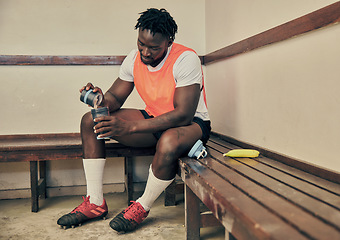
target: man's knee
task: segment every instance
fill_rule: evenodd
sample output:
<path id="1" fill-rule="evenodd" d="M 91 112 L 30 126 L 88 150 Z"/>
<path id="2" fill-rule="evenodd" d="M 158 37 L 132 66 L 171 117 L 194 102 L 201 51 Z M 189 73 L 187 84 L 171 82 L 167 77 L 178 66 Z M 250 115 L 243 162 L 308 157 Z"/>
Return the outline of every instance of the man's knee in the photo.
<path id="1" fill-rule="evenodd" d="M 161 154 L 166 155 L 170 157 L 178 157 L 181 147 L 180 143 L 178 140 L 178 135 L 176 131 L 174 130 L 168 130 L 163 133 L 157 144 L 157 146 L 156 150 Z"/>
<path id="2" fill-rule="evenodd" d="M 84 114 L 81 120 L 81 130 L 83 131 L 88 129 L 92 129 L 94 125 L 93 119 L 91 113 L 92 112 L 86 112 L 88 113 Z"/>

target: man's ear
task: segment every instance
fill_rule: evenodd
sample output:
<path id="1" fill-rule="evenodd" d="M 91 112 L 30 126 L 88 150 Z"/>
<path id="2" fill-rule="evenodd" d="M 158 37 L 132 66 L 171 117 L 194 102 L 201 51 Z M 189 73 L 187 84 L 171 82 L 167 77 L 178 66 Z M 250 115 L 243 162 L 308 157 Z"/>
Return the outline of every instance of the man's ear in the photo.
<path id="1" fill-rule="evenodd" d="M 169 40 L 168 45 L 169 48 L 173 43 L 173 41 L 171 40 Z"/>

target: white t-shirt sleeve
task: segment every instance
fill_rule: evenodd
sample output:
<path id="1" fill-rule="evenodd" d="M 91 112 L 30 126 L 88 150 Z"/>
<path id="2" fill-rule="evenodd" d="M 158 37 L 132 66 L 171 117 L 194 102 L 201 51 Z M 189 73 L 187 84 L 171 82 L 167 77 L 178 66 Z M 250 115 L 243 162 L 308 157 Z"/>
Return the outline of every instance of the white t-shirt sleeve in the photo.
<path id="1" fill-rule="evenodd" d="M 126 81 L 133 82 L 134 80 L 133 74 L 134 62 L 137 55 L 137 50 L 135 49 L 130 52 L 124 60 L 120 68 L 119 74 L 119 78 Z"/>
<path id="2" fill-rule="evenodd" d="M 176 61 L 173 67 L 173 72 L 176 83 L 176 87 L 182 87 L 191 85 L 195 84 L 199 84 L 202 85 L 202 73 L 201 62 L 197 54 L 191 51 L 184 51 L 179 57 Z"/>

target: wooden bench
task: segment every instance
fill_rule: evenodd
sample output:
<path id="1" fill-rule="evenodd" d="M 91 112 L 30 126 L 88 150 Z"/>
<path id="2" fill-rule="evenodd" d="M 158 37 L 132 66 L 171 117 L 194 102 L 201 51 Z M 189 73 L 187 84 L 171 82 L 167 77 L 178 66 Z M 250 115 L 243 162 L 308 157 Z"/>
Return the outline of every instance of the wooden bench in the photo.
<path id="1" fill-rule="evenodd" d="M 270 155 L 268 151 L 257 149 L 262 154 L 256 158 L 235 158 L 223 157 L 221 154 L 240 147 L 230 143 L 230 139 L 213 133 L 207 145 L 209 153 L 208 157 L 198 160 L 190 158 L 180 158 L 180 165 L 181 176 L 185 184 L 185 210 L 186 239 L 200 239 L 200 227 L 213 225 L 217 221 L 212 218 L 212 214 L 225 227 L 226 239 L 285 239 L 328 239 L 340 239 L 340 174 L 313 166 L 301 161 L 295 161 L 286 157 L 280 161 L 265 156 Z M 201 202 L 211 211 L 211 214 L 200 214 Z M 243 143 L 242 148 L 256 148 Z M 297 168 L 300 164 L 306 171 Z M 310 173 L 310 172 L 319 173 L 322 177 Z"/>
<path id="2" fill-rule="evenodd" d="M 73 159 L 82 159 L 82 147 L 80 135 L 79 133 L 63 133 L 61 134 L 43 134 L 21 135 L 0 135 L 0 162 L 30 162 L 31 199 L 32 208 L 32 212 L 38 212 L 39 208 L 39 196 L 46 198 L 46 161 L 52 160 Z M 133 198 L 133 165 L 132 157 L 137 156 L 143 156 L 154 155 L 155 149 L 153 148 L 134 148 L 125 146 L 114 141 L 110 141 L 106 143 L 106 151 L 107 157 L 125 157 L 125 182 L 128 200 L 128 204 Z"/>
<path id="3" fill-rule="evenodd" d="M 223 153 L 235 148 L 255 147 L 240 144 L 236 145 L 229 142 L 238 143 L 219 135 L 213 134 L 207 145 L 209 153 L 208 157 L 198 160 L 190 158 L 183 158 L 179 160 L 182 179 L 185 183 L 186 239 L 199 239 L 200 227 L 213 226 L 220 223 L 226 228 L 226 238 L 247 239 L 340 239 L 340 178 L 339 174 L 312 166 L 308 167 L 308 172 L 300 170 L 297 166 L 305 168 L 308 164 L 288 159 L 278 161 L 265 156 L 271 153 L 258 149 L 261 153 L 260 157 L 252 159 L 248 158 L 234 158 L 222 157 Z M 80 159 L 82 155 L 81 141 L 78 133 L 66 134 L 7 135 L 0 136 L 0 162 L 15 162 L 30 161 L 32 212 L 37 212 L 39 208 L 39 196 L 46 197 L 46 161 L 65 159 Z M 129 202 L 133 197 L 132 156 L 145 156 L 154 154 L 154 148 L 130 148 L 113 141 L 106 143 L 107 157 L 124 157 L 126 166 L 126 186 Z M 178 185 L 173 184 L 166 190 L 166 195 L 170 196 L 167 205 L 175 205 L 174 193 L 182 188 Z M 200 202 L 212 212 L 202 214 Z"/>

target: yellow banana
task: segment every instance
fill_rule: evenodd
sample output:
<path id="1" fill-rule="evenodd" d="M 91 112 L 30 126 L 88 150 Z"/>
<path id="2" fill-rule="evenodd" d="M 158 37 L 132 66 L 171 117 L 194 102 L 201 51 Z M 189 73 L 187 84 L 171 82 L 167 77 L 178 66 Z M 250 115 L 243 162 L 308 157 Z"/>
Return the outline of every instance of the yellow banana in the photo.
<path id="1" fill-rule="evenodd" d="M 260 156 L 259 155 L 259 151 L 251 149 L 233 149 L 235 150 L 231 150 L 228 152 L 223 154 L 223 156 L 234 157 L 248 157 L 252 158 Z"/>

